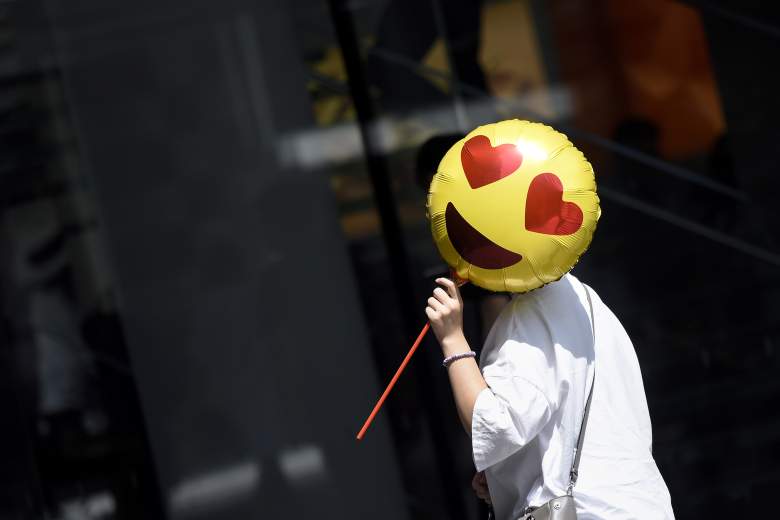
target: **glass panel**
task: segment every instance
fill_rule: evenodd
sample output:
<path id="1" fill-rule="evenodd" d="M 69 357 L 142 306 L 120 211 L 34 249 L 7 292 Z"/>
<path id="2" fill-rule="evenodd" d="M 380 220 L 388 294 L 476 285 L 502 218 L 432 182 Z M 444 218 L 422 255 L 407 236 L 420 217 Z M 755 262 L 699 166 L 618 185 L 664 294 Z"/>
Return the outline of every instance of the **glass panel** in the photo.
<path id="1" fill-rule="evenodd" d="M 655 453 L 674 497 L 698 493 L 717 501 L 700 483 L 729 467 L 709 449 L 717 439 L 744 439 L 773 432 L 773 420 L 759 417 L 742 429 L 733 426 L 741 406 L 750 409 L 749 398 L 775 399 L 777 390 L 769 374 L 776 366 L 774 347 L 778 321 L 769 309 L 777 297 L 778 235 L 768 224 L 776 213 L 770 200 L 777 184 L 770 171 L 770 139 L 776 136 L 770 114 L 777 103 L 764 87 L 778 83 L 771 68 L 761 67 L 756 81 L 746 82 L 760 57 L 770 58 L 777 19 L 769 8 L 732 10 L 700 3 L 700 10 L 671 2 L 555 2 L 509 1 L 481 2 L 392 2 L 346 3 L 357 34 L 352 42 L 363 59 L 360 79 L 371 97 L 371 109 L 362 123 L 378 131 L 373 152 L 380 154 L 391 179 L 391 188 L 417 296 L 424 297 L 431 287 L 430 276 L 445 269 L 432 245 L 423 209 L 425 189 L 440 157 L 464 133 L 479 124 L 512 117 L 543 121 L 566 133 L 595 165 L 604 214 L 594 243 L 575 272 L 599 290 L 631 333 L 642 363 L 655 429 Z M 457 450 L 469 451 L 454 422 L 445 429 L 460 484 L 445 479 L 445 487 L 457 485 L 470 506 L 467 485 L 471 462 Z M 474 344 L 490 323 L 490 308 L 502 303 L 475 290 L 467 323 Z M 753 457 L 737 466 L 754 485 L 732 500 L 741 507 L 777 477 L 747 477 L 771 471 Z M 675 504 L 681 517 L 700 515 L 707 498 Z M 731 412 L 732 425 L 713 426 L 715 402 Z M 433 369 L 438 347 L 430 343 L 428 365 Z M 776 455 L 776 446 L 770 440 L 759 448 Z M 370 322 L 379 332 L 387 329 L 379 318 Z M 440 396 L 447 396 L 446 381 L 438 380 Z M 741 386 L 750 388 L 742 399 L 733 396 Z M 691 461 L 681 475 L 678 466 L 689 456 Z M 671 372 L 686 375 L 669 382 Z M 748 382 L 746 373 L 763 375 Z M 389 342 L 383 349 L 402 348 Z M 436 406 L 451 406 L 443 398 Z"/>

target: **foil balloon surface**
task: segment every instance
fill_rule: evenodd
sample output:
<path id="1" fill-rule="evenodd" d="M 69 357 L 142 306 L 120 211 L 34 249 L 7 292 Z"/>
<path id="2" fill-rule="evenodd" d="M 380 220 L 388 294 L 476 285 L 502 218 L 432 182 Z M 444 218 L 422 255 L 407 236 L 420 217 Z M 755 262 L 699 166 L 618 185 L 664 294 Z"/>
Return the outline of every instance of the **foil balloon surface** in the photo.
<path id="1" fill-rule="evenodd" d="M 593 169 L 582 153 L 561 133 L 543 124 L 517 120 L 509 120 L 478 127 L 449 149 L 442 160 L 430 185 L 427 208 L 434 240 L 442 257 L 461 277 L 481 287 L 495 291 L 527 292 L 560 278 L 570 270 L 589 246 L 600 215 L 600 210 Z"/>

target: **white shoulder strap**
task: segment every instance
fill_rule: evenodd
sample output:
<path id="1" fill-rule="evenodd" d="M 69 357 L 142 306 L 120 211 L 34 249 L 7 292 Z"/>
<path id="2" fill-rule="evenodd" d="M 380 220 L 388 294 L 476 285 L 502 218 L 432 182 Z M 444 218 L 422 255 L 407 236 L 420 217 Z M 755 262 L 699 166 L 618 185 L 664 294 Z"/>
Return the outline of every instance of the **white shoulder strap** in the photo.
<path id="1" fill-rule="evenodd" d="M 587 287 L 583 284 L 589 304 L 592 330 L 594 353 L 594 369 L 590 388 L 583 413 L 583 417 L 574 453 L 573 463 L 570 472 L 570 478 L 567 490 L 567 494 L 571 496 L 573 488 L 576 483 L 578 476 L 578 471 L 581 455 L 581 450 L 588 419 L 595 381 L 595 317 L 590 292 Z"/>

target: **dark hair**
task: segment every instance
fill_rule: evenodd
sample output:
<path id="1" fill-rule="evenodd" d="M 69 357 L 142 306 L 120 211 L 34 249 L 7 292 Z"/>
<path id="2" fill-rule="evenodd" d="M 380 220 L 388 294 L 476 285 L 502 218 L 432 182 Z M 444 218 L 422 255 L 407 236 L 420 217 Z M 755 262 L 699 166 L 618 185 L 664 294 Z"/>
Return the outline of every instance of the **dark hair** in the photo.
<path id="1" fill-rule="evenodd" d="M 419 187 L 426 192 L 441 160 L 448 150 L 458 141 L 463 137 L 461 134 L 444 134 L 431 137 L 419 147 L 416 158 L 415 179 Z"/>

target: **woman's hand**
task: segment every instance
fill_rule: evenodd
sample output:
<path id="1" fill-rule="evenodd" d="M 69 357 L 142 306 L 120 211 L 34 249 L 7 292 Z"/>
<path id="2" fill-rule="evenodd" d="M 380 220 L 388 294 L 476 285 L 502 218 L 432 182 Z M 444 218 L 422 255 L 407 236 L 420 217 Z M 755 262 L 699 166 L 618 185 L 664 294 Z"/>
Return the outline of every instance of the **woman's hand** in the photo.
<path id="1" fill-rule="evenodd" d="M 435 281 L 445 288 L 437 287 L 433 292 L 433 296 L 428 299 L 428 305 L 425 309 L 431 326 L 441 346 L 445 358 L 456 354 L 469 353 L 470 348 L 464 336 L 462 328 L 462 309 L 463 305 L 460 293 L 455 283 L 447 278 L 439 278 Z M 460 359 L 449 364 L 447 369 L 459 417 L 466 433 L 471 434 L 471 421 L 474 407 L 477 397 L 487 386 L 475 360 L 471 357 Z"/>
<path id="2" fill-rule="evenodd" d="M 446 278 L 437 278 L 436 282 L 442 286 L 434 289 L 433 294 L 428 300 L 428 305 L 425 310 L 434 332 L 446 356 L 454 353 L 465 344 L 462 327 L 462 314 L 463 302 L 458 287 L 453 281 Z"/>
<path id="3" fill-rule="evenodd" d="M 472 480 L 472 486 L 477 496 L 488 504 L 492 505 L 486 478 L 484 472 L 477 472 L 474 476 Z"/>

